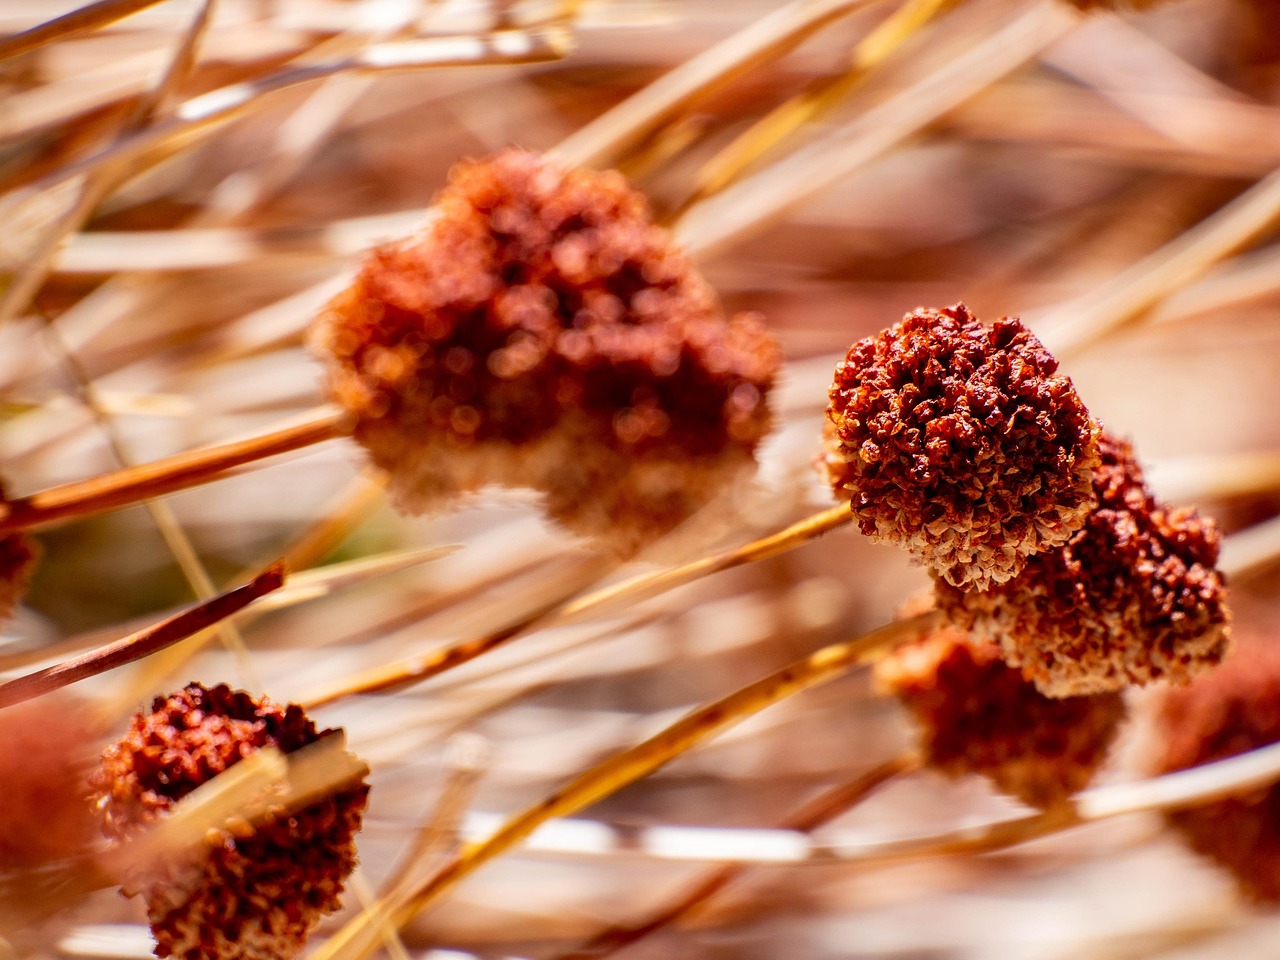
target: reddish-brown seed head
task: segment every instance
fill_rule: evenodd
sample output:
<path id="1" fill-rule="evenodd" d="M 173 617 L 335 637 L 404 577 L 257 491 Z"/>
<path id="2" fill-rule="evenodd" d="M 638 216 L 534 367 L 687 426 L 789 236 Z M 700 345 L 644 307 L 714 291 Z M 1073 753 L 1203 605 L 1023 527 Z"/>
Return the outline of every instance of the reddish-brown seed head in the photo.
<path id="1" fill-rule="evenodd" d="M 1082 524 L 1094 502 L 1089 476 L 1097 461 L 1097 426 L 1067 378 L 1055 375 L 1057 363 L 1019 320 L 1006 318 L 986 327 L 959 304 L 941 311 L 918 309 L 879 335 L 858 341 L 836 368 L 828 410 L 826 470 L 836 496 L 847 499 L 863 534 L 903 545 L 937 575 L 955 585 L 978 590 L 1016 576 L 1027 556 L 1061 544 Z"/>
<path id="2" fill-rule="evenodd" d="M 388 475 L 399 506 L 414 513 L 489 483 L 544 492 L 549 513 L 571 531 L 592 536 L 625 555 L 674 528 L 732 479 L 754 466 L 753 452 L 771 425 L 766 399 L 779 363 L 779 351 L 756 317 L 724 317 L 716 296 L 666 231 L 653 224 L 646 200 L 618 174 L 567 168 L 531 152 L 513 149 L 455 167 L 422 233 L 374 251 L 351 287 L 332 302 L 317 328 L 317 345 L 327 361 L 330 394 L 354 419 L 356 437 Z"/>
<path id="3" fill-rule="evenodd" d="M 1240 647 L 1218 668 L 1185 687 L 1167 690 L 1157 706 L 1158 753 L 1155 759 L 1156 773 L 1172 772 L 1223 759 L 1280 741 L 1280 648 L 1274 643 L 1252 638 Z M 1230 870 L 1245 893 L 1258 900 L 1280 903 L 1280 783 L 1236 797 L 1168 814 L 1168 819 L 1196 850 Z"/>
<path id="4" fill-rule="evenodd" d="M 899 648 L 876 665 L 876 680 L 881 689 L 897 696 L 919 724 L 921 749 L 928 765 L 952 777 L 976 774 L 989 778 L 997 789 L 1035 807 L 1051 808 L 1085 787 L 1104 761 L 1126 711 L 1119 693 L 1050 700 L 1001 659 L 998 649 L 989 643 L 975 642 L 953 628 L 942 628 L 918 642 Z"/>
<path id="5" fill-rule="evenodd" d="M 1046 695 L 1059 697 L 1101 692 L 1161 679 L 1180 683 L 1220 662 L 1229 648 L 1229 614 L 1224 576 L 1216 570 L 1220 538 L 1216 525 L 1190 509 L 1168 509 L 1150 493 L 1129 444 L 1104 433 L 1101 441 L 1102 462 L 1093 476 L 1098 505 L 1081 529 L 1063 547 L 1031 557 L 1019 577 L 985 592 L 964 592 L 935 579 L 939 606 L 962 627 L 997 640 L 1008 663 L 1019 667 Z"/>
<path id="6" fill-rule="evenodd" d="M 172 883 L 140 881 L 127 895 L 144 894 L 159 956 L 172 956 L 189 960 L 286 960 L 300 952 L 309 930 L 326 914 L 338 909 L 344 881 L 356 864 L 355 835 L 360 827 L 369 787 L 359 782 L 306 807 L 270 821 L 245 835 L 225 833 L 209 841 L 194 870 L 177 889 Z M 289 754 L 335 731 L 318 731 L 297 705 L 282 706 L 221 685 L 209 688 L 192 683 L 169 698 L 156 698 L 150 713 L 137 715 L 123 739 L 104 750 L 101 770 L 94 777 L 105 836 L 113 840 L 127 839 L 158 819 L 180 799 L 257 750 L 270 745 Z"/>
<path id="7" fill-rule="evenodd" d="M 0 710 L 0 782 L 3 786 L 3 800 L 0 804 L 0 869 L 33 868 L 73 856 L 88 847 L 96 833 L 89 803 L 87 776 L 94 760 L 93 725 L 87 703 L 63 691 Z"/>

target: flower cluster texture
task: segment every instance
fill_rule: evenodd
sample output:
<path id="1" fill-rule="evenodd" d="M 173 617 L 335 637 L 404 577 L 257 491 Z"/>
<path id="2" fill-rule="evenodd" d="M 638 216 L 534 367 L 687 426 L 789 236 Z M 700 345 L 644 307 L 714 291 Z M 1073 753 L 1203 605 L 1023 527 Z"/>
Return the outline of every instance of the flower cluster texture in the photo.
<path id="1" fill-rule="evenodd" d="M 978 591 L 1016 576 L 1029 556 L 1064 543 L 1081 526 L 1095 502 L 1089 476 L 1098 462 L 1097 425 L 1067 377 L 1056 375 L 1058 363 L 1019 320 L 1006 318 L 985 326 L 961 304 L 941 310 L 918 309 L 881 334 L 858 341 L 836 368 L 829 401 L 825 468 L 836 496 L 847 500 L 863 534 L 904 546 L 938 577 L 955 586 Z"/>
<path id="2" fill-rule="evenodd" d="M 193 868 L 178 880 L 162 873 L 125 883 L 124 893 L 145 895 L 158 955 L 191 960 L 222 960 L 234 956 L 250 960 L 284 960 L 299 953 L 311 928 L 326 914 L 337 909 L 344 881 L 356 864 L 355 836 L 360 827 L 369 788 L 361 781 L 294 811 L 285 811 L 263 823 L 234 833 L 224 829 L 208 839 Z M 155 699 L 151 712 L 137 715 L 123 739 L 104 750 L 101 769 L 94 776 L 104 833 L 110 840 L 126 840 L 159 821 L 183 797 L 256 751 L 270 745 L 288 754 L 336 732 L 319 731 L 296 704 L 283 707 L 222 685 L 209 688 L 193 683 L 170 697 Z"/>
<path id="3" fill-rule="evenodd" d="M 938 578 L 935 583 L 939 606 L 966 631 L 997 640 L 1008 663 L 1017 667 L 1048 696 L 1061 697 L 1097 693 L 1162 680 L 1181 683 L 1219 663 L 1229 650 L 1229 615 L 1225 577 L 1216 569 L 1220 540 L 1216 524 L 1188 508 L 1168 509 L 1149 490 L 1129 443 L 1104 433 L 1101 442 L 1102 462 L 1092 477 L 1098 506 L 1064 546 L 1029 558 L 1020 576 L 984 592 L 959 590 Z"/>
<path id="4" fill-rule="evenodd" d="M 374 250 L 351 286 L 334 300 L 316 327 L 316 345 L 326 360 L 330 396 L 353 417 L 355 437 L 390 478 L 390 488 L 401 509 L 416 513 L 488 484 L 535 489 L 545 496 L 547 512 L 572 533 L 587 535 L 624 557 L 671 530 L 754 466 L 754 451 L 772 424 L 767 400 L 780 360 L 779 350 L 756 316 L 725 317 L 714 292 L 665 230 L 654 224 L 646 201 L 620 174 L 568 168 L 533 152 L 510 149 L 454 168 L 421 233 Z"/>
<path id="5" fill-rule="evenodd" d="M 1125 714 L 1123 698 L 1117 693 L 1059 699 L 1045 697 L 1015 669 L 1005 664 L 993 644 L 974 641 L 952 627 L 942 627 L 918 642 L 901 647 L 875 666 L 878 687 L 898 697 L 918 723 L 923 760 L 931 767 L 953 777 L 975 774 L 989 778 L 996 788 L 1035 808 L 1051 808 L 1085 787 L 1104 761 Z"/>

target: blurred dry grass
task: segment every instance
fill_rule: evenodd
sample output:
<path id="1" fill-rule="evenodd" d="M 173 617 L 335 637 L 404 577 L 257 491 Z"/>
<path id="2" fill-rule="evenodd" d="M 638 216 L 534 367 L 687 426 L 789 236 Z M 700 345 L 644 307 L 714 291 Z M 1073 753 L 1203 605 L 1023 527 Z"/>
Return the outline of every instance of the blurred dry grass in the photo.
<path id="1" fill-rule="evenodd" d="M 202 32 L 191 30 L 200 4 L 172 0 L 0 62 L 0 255 L 11 284 L 31 276 L 35 291 L 0 328 L 0 464 L 16 494 L 114 468 L 114 454 L 85 399 L 85 381 L 134 462 L 257 431 L 306 414 L 323 400 L 302 331 L 369 243 L 412 226 L 455 161 L 513 143 L 546 150 L 673 68 L 775 9 L 761 0 L 618 0 L 578 4 L 384 0 L 223 0 Z M 735 189 L 751 222 L 708 248 L 704 267 L 730 308 L 765 312 L 789 356 L 781 428 L 766 450 L 758 490 L 739 491 L 736 524 L 720 542 L 741 543 L 828 504 L 811 470 L 832 362 L 852 342 L 916 307 L 964 300 L 983 318 L 1016 313 L 1073 349 L 1065 364 L 1091 407 L 1116 431 L 1132 435 L 1159 488 L 1241 529 L 1280 511 L 1280 254 L 1270 227 L 1131 310 L 1111 313 L 1117 328 L 1073 343 L 1072 322 L 1101 289 L 1280 167 L 1280 15 L 1268 0 L 1173 0 L 1142 14 L 1080 16 L 1021 0 L 956 2 L 748 169 Z M 458 732 L 483 736 L 490 753 L 468 799 L 473 810 L 506 814 L 681 714 L 829 642 L 881 624 L 924 581 L 902 558 L 843 529 L 782 557 L 720 575 L 585 624 L 548 629 L 418 688 L 341 702 L 320 712 L 373 767 L 372 806 L 361 855 L 376 887 L 435 804 Z M 979 858 L 937 860 L 874 870 L 839 864 L 764 867 L 682 924 L 630 949 L 627 956 L 733 958 L 1273 957 L 1276 916 L 1238 903 L 1227 880 L 1186 853 L 1149 818 L 1133 817 Z M 329 562 L 403 548 L 462 542 L 460 553 L 242 624 L 249 663 L 211 646 L 171 679 L 108 674 L 87 691 L 122 710 L 186 678 L 258 685 L 283 702 L 366 668 L 498 628 L 582 581 L 594 558 L 544 526 L 527 498 L 490 496 L 448 515 L 404 521 L 379 504 L 353 445 L 335 442 L 165 501 L 215 583 L 284 552 L 328 517 L 336 526 L 308 549 Z M 584 813 L 629 828 L 669 825 L 770 828 L 817 791 L 895 756 L 910 740 L 900 716 L 858 674 L 780 705 Z M 407 927 L 404 941 L 414 956 L 554 957 L 611 923 L 641 919 L 701 868 L 638 853 L 510 854 Z M 16 657 L 80 634 L 110 634 L 190 599 L 190 586 L 150 514 L 134 508 L 42 533 L 45 562 L 0 651 Z M 707 209 L 689 205 L 706 164 L 787 98 L 848 76 L 853 47 L 895 7 L 886 1 L 836 19 L 784 57 L 761 61 L 611 156 L 689 236 Z M 1008 811 L 979 784 L 947 784 L 925 774 L 904 778 L 819 835 L 849 841 L 928 831 Z M 927 115 L 898 142 L 868 147 L 928 79 L 1028 15 L 1046 34 L 977 95 Z M 140 906 L 107 891 L 12 941 L 21 952 L 106 957 L 148 953 Z M 450 47 L 455 56 L 510 57 L 522 37 L 539 62 L 370 70 L 396 40 L 483 36 L 500 27 L 507 43 Z M 356 56 L 363 65 L 259 97 L 236 120 L 208 125 L 206 93 Z M 1274 566 L 1236 582 L 1238 630 L 1275 633 Z M 103 196 L 33 281 L 39 238 L 67 209 L 89 170 Z M 10 0 L 0 10 L 0 32 L 14 33 L 61 12 L 42 0 Z M 160 78 L 187 35 L 194 61 Z M 810 197 L 812 170 L 834 174 Z"/>

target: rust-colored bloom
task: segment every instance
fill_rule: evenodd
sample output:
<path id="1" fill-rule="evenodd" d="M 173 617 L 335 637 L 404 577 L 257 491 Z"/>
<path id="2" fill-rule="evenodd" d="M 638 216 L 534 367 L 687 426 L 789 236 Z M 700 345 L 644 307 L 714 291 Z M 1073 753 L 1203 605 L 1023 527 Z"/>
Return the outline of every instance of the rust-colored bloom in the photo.
<path id="1" fill-rule="evenodd" d="M 935 580 L 939 605 L 962 627 L 998 640 L 1007 663 L 1017 666 L 1047 695 L 1058 697 L 1095 693 L 1158 680 L 1184 681 L 1221 661 L 1229 647 L 1229 617 L 1224 576 L 1216 570 L 1220 539 L 1216 525 L 1189 508 L 1167 509 L 1148 490 L 1129 443 L 1104 433 L 1101 441 L 1102 463 L 1093 475 L 1098 504 L 1082 528 L 1063 547 L 1031 557 L 1019 577 L 982 593 L 961 591 Z"/>
<path id="2" fill-rule="evenodd" d="M 369 787 L 360 781 L 299 810 L 284 812 L 248 830 L 224 831 L 209 840 L 191 872 L 176 883 L 169 877 L 128 883 L 125 894 L 144 894 L 159 955 L 195 960 L 285 960 L 301 951 L 308 932 L 324 915 L 337 909 L 344 880 L 357 863 L 354 837 L 360 827 Z M 138 714 L 123 739 L 104 750 L 101 770 L 94 776 L 105 835 L 112 840 L 127 839 L 164 816 L 170 807 L 204 783 L 264 746 L 290 753 L 337 731 L 319 731 L 298 705 L 281 706 L 222 685 L 209 688 L 193 683 L 170 697 L 156 699 L 149 714 Z"/>
<path id="3" fill-rule="evenodd" d="M 37 556 L 34 544 L 26 535 L 19 533 L 0 537 L 0 623 L 6 622 L 25 593 Z M 4 487 L 0 484 L 0 505 L 6 501 Z"/>
<path id="4" fill-rule="evenodd" d="M 1280 741 L 1280 647 L 1255 638 L 1244 644 L 1217 669 L 1184 687 L 1167 690 L 1160 700 L 1157 712 L 1159 753 L 1155 760 L 1157 773 L 1181 770 L 1230 757 Z M 1280 902 L 1280 783 L 1239 796 L 1168 814 L 1169 821 L 1184 835 L 1192 848 L 1230 870 L 1245 893 L 1258 901 Z"/>
<path id="5" fill-rule="evenodd" d="M 1035 807 L 1049 809 L 1085 787 L 1103 762 L 1125 715 L 1124 699 L 1117 693 L 1059 699 L 1046 698 L 1015 669 L 1005 664 L 993 643 L 974 641 L 956 629 L 944 627 L 918 642 L 901 647 L 876 665 L 876 680 L 882 690 L 896 695 L 919 723 L 921 752 L 929 765 L 952 777 L 978 774 L 989 778 L 997 789 Z"/>
<path id="6" fill-rule="evenodd" d="M 64 691 L 0 710 L 0 784 L 4 784 L 0 813 L 0 869 L 30 868 L 66 859 L 84 851 L 96 833 L 87 798 L 89 791 L 87 780 L 93 757 L 93 726 L 87 704 Z"/>
<path id="7" fill-rule="evenodd" d="M 828 410 L 827 473 L 836 496 L 847 499 L 863 534 L 903 545 L 938 576 L 957 586 L 980 590 L 1015 576 L 1029 555 L 1063 544 L 1082 523 L 1095 502 L 1089 479 L 1097 460 L 1097 426 L 1067 377 L 1055 375 L 1058 363 L 1017 319 L 1006 318 L 986 327 L 961 304 L 940 311 L 919 309 L 879 335 L 858 341 L 836 368 Z"/>
<path id="8" fill-rule="evenodd" d="M 665 230 L 653 224 L 646 201 L 618 174 L 566 168 L 531 152 L 513 149 L 455 167 L 422 233 L 373 251 L 353 285 L 333 301 L 318 326 L 317 345 L 327 359 L 330 394 L 354 419 L 356 437 L 389 475 L 391 491 L 401 507 L 413 513 L 488 484 L 532 488 L 545 494 L 548 513 L 572 532 L 592 536 L 625 556 L 678 525 L 732 479 L 754 467 L 754 450 L 772 423 L 765 401 L 779 364 L 779 351 L 756 317 L 725 318 L 714 293 Z"/>

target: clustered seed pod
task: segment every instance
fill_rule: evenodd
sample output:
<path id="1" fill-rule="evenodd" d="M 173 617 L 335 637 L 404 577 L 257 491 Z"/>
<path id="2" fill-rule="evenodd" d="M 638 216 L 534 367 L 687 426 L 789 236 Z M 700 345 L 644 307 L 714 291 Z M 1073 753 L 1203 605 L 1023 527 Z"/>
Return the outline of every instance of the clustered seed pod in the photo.
<path id="1" fill-rule="evenodd" d="M 0 537 L 0 624 L 6 622 L 25 593 L 37 557 L 33 542 L 22 533 Z M 6 503 L 4 488 L 0 484 L 0 504 Z"/>
<path id="2" fill-rule="evenodd" d="M 1005 664 L 994 644 L 974 640 L 952 627 L 943 627 L 917 642 L 899 648 L 876 665 L 876 681 L 881 690 L 897 696 L 919 724 L 921 748 L 926 764 L 954 778 L 977 773 L 990 779 L 997 789 L 1035 807 L 1049 809 L 1085 787 L 1103 762 L 1125 715 L 1124 699 L 1117 693 L 1059 699 L 1046 698 L 1016 670 Z"/>
<path id="3" fill-rule="evenodd" d="M 978 591 L 1016 576 L 1028 556 L 1064 543 L 1083 522 L 1095 502 L 1089 479 L 1097 460 L 1097 426 L 1067 377 L 1056 376 L 1057 362 L 1018 320 L 1006 318 L 986 327 L 961 304 L 940 311 L 919 309 L 879 335 L 858 341 L 836 368 L 828 410 L 826 470 L 836 496 L 847 499 L 863 534 L 903 545 L 938 576 L 955 585 Z"/>
<path id="4" fill-rule="evenodd" d="M 87 704 L 63 691 L 0 710 L 0 782 L 3 786 L 3 800 L 0 804 L 0 865 L 7 869 L 31 868 L 70 858 L 88 847 L 96 831 L 86 798 L 89 792 L 87 777 L 93 762 L 93 726 Z"/>
<path id="5" fill-rule="evenodd" d="M 1280 741 L 1280 649 L 1272 642 L 1253 639 L 1243 644 L 1218 669 L 1181 688 L 1168 689 L 1159 701 L 1156 714 L 1160 750 L 1155 758 L 1156 771 L 1164 774 L 1227 758 Z M 1170 823 L 1183 834 L 1193 849 L 1231 871 L 1246 894 L 1261 901 L 1280 902 L 1280 783 L 1235 797 L 1167 814 Z"/>
<path id="6" fill-rule="evenodd" d="M 1020 576 L 984 592 L 962 591 L 935 578 L 938 605 L 963 628 L 998 641 L 1007 663 L 1016 666 L 1048 696 L 1059 697 L 1096 693 L 1162 680 L 1181 683 L 1220 662 L 1229 650 L 1229 617 L 1224 576 L 1216 569 L 1220 539 L 1215 523 L 1188 508 L 1169 509 L 1149 491 L 1129 443 L 1104 433 L 1101 442 L 1102 462 L 1092 479 L 1099 503 L 1082 528 L 1061 548 L 1031 556 Z"/>
<path id="7" fill-rule="evenodd" d="M 369 787 L 359 781 L 301 809 L 284 812 L 248 830 L 222 831 L 206 843 L 189 875 L 128 879 L 125 895 L 145 895 L 158 957 L 172 956 L 186 960 L 226 960 L 229 956 L 256 960 L 285 960 L 299 953 L 309 931 L 324 915 L 337 909 L 344 881 L 356 864 L 355 835 L 360 827 Z M 156 698 L 149 714 L 138 714 L 123 739 L 104 750 L 101 769 L 93 776 L 106 837 L 118 841 L 135 836 L 154 823 L 187 794 L 257 750 L 271 745 L 288 754 L 338 731 L 319 731 L 298 705 L 281 706 L 222 685 L 209 688 L 193 683 L 168 698 Z"/>
<path id="8" fill-rule="evenodd" d="M 567 168 L 531 152 L 510 148 L 486 159 L 457 165 L 435 203 L 434 216 L 420 234 L 374 250 L 352 286 L 332 302 L 317 328 L 317 347 L 327 359 L 330 396 L 354 418 L 354 434 L 388 476 L 398 506 L 413 513 L 490 483 L 542 491 L 550 514 L 572 532 L 592 536 L 624 556 L 674 528 L 725 485 L 754 466 L 754 450 L 772 424 L 766 402 L 779 362 L 779 349 L 753 315 L 725 318 L 714 293 L 665 230 L 653 224 L 646 200 L 618 174 Z"/>

